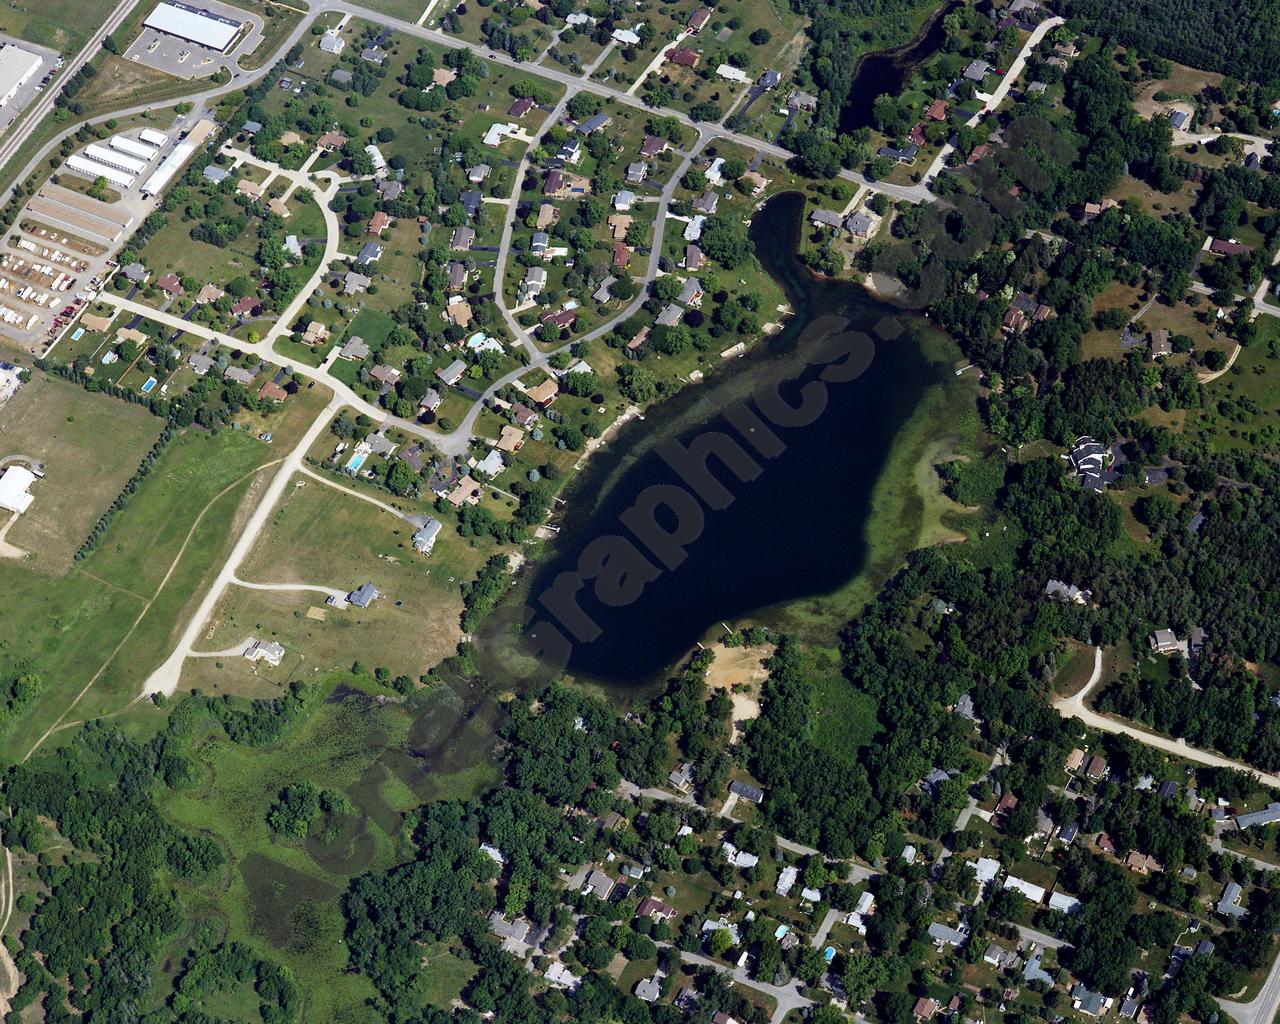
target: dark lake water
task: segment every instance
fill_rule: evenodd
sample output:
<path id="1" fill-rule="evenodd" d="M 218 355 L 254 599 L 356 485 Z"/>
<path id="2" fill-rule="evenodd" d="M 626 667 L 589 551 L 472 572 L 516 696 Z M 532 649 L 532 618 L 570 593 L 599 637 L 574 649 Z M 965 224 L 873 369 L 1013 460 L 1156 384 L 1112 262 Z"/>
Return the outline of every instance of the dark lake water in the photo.
<path id="1" fill-rule="evenodd" d="M 955 0 L 936 13 L 913 40 L 899 47 L 867 54 L 861 58 L 856 69 L 849 93 L 840 115 L 840 131 L 851 132 L 861 128 L 874 127 L 873 106 L 877 97 L 885 93 L 898 95 L 909 81 L 916 68 L 934 56 L 942 46 L 945 37 L 943 17 L 962 6 L 962 0 Z"/>
<path id="2" fill-rule="evenodd" d="M 703 508 L 706 523 L 681 564 L 645 583 L 637 598 L 603 603 L 590 581 L 576 595 L 581 610 L 600 630 L 588 642 L 574 641 L 566 659 L 568 672 L 603 683 L 639 683 L 652 679 L 682 657 L 709 627 L 779 602 L 835 591 L 861 570 L 865 555 L 863 529 L 872 490 L 893 439 L 924 393 L 945 372 L 927 361 L 908 330 L 892 341 L 864 339 L 850 343 L 849 363 L 870 360 L 858 379 L 817 384 L 821 366 L 810 366 L 778 390 L 796 405 L 803 385 L 826 387 L 827 409 L 807 426 L 772 427 L 782 453 L 766 459 L 730 421 L 735 401 L 758 413 L 752 389 L 772 372 L 818 358 L 811 324 L 837 316 L 868 336 L 895 311 L 855 284 L 815 278 L 796 259 L 804 200 L 798 193 L 773 198 L 752 222 L 751 236 L 759 260 L 786 289 L 795 312 L 786 329 L 753 352 L 649 412 L 646 421 L 631 421 L 606 448 L 596 453 L 567 493 L 567 510 L 558 518 L 562 529 L 533 581 L 528 605 L 566 634 L 572 624 L 563 616 L 549 614 L 543 600 L 562 573 L 573 572 L 591 542 L 610 535 L 636 539 L 621 517 L 654 484 L 692 489 L 657 450 L 674 439 L 687 447 L 711 432 L 722 432 L 759 465 L 759 474 L 746 483 L 713 457 L 707 463 L 732 497 L 725 509 Z M 668 531 L 677 529 L 677 515 L 663 512 L 649 518 Z"/>

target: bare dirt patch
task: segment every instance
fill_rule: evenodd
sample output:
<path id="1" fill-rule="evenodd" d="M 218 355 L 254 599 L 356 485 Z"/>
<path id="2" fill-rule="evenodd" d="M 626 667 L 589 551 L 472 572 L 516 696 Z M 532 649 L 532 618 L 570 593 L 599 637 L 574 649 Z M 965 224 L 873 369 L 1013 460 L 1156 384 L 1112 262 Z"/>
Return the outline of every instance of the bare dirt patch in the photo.
<path id="1" fill-rule="evenodd" d="M 706 675 L 707 687 L 727 692 L 733 701 L 733 728 L 731 743 L 737 742 L 746 723 L 760 715 L 760 690 L 768 675 L 764 662 L 773 655 L 773 645 L 762 646 L 727 648 L 721 642 L 708 646 L 715 653 L 715 658 Z"/>

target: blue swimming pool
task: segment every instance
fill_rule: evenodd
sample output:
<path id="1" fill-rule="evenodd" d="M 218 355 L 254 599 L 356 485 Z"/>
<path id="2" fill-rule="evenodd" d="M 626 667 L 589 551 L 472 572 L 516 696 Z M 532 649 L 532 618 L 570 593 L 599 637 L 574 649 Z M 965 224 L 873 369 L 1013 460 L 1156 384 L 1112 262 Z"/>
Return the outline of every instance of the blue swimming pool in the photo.
<path id="1" fill-rule="evenodd" d="M 347 464 L 346 468 L 353 473 L 357 472 L 363 464 L 367 456 L 362 453 L 353 455 Z"/>
<path id="2" fill-rule="evenodd" d="M 71 341 L 77 341 L 85 334 L 85 330 L 83 327 L 79 327 L 71 334 Z"/>
<path id="3" fill-rule="evenodd" d="M 153 377 L 149 377 L 140 389 L 142 393 L 147 394 L 156 386 L 157 382 L 156 378 Z"/>

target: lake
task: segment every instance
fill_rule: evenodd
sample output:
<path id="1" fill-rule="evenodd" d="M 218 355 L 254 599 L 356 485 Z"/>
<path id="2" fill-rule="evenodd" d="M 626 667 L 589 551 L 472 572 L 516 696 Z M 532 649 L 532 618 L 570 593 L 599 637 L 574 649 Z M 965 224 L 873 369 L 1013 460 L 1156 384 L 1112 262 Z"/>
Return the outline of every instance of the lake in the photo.
<path id="1" fill-rule="evenodd" d="M 822 366 L 803 366 L 820 348 L 805 327 L 833 316 L 849 320 L 847 330 L 870 334 L 888 316 L 907 326 L 911 318 L 875 299 L 858 284 L 815 277 L 796 258 L 804 203 L 799 193 L 775 196 L 752 220 L 751 237 L 763 266 L 785 287 L 795 313 L 784 330 L 747 355 L 624 426 L 605 448 L 597 452 L 565 494 L 567 506 L 557 519 L 561 531 L 535 572 L 528 603 L 539 621 L 570 635 L 578 619 L 547 610 L 559 576 L 577 570 L 583 551 L 605 536 L 636 540 L 621 517 L 654 485 L 691 488 L 658 450 L 675 441 L 686 447 L 716 431 L 755 458 L 760 473 L 746 482 L 714 458 L 707 462 L 731 499 L 722 509 L 703 508 L 705 524 L 676 569 L 661 568 L 646 545 L 633 546 L 651 569 L 630 573 L 627 582 L 643 581 L 638 596 L 610 597 L 589 581 L 576 595 L 578 606 L 599 634 L 573 642 L 563 661 L 570 674 L 600 682 L 636 684 L 653 680 L 679 660 L 708 629 L 778 603 L 837 590 L 860 571 L 865 561 L 864 527 L 872 491 L 894 439 L 929 387 L 937 385 L 947 370 L 927 360 L 909 330 L 893 341 L 860 339 L 848 361 L 869 363 L 857 379 L 826 384 L 827 408 L 809 424 L 773 428 L 781 453 L 766 458 L 729 422 L 734 404 L 752 398 L 753 387 L 781 368 L 796 377 L 778 390 L 793 402 L 804 385 L 817 386 Z M 662 510 L 650 519 L 664 531 L 676 531 L 681 518 L 673 511 Z"/>
<path id="2" fill-rule="evenodd" d="M 962 0 L 955 0 L 935 13 L 911 41 L 899 47 L 866 54 L 859 60 L 846 101 L 840 112 L 839 126 L 842 134 L 874 126 L 873 107 L 877 97 L 883 94 L 900 95 L 918 67 L 937 53 L 945 40 L 944 17 L 962 6 Z"/>

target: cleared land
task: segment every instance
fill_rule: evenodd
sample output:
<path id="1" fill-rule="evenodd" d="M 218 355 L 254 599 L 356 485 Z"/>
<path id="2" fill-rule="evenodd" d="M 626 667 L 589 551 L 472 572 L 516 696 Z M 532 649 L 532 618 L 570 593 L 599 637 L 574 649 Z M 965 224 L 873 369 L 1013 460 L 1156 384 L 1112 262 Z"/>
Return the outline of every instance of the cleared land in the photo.
<path id="1" fill-rule="evenodd" d="M 73 557 L 94 524 L 117 497 L 163 429 L 163 422 L 140 406 L 84 391 L 78 386 L 37 371 L 0 414 L 0 457 L 23 455 L 45 464 L 47 474 L 31 488 L 36 498 L 27 513 L 17 519 L 6 537 L 9 543 L 29 553 L 28 564 L 42 572 L 64 574 L 71 568 Z"/>

